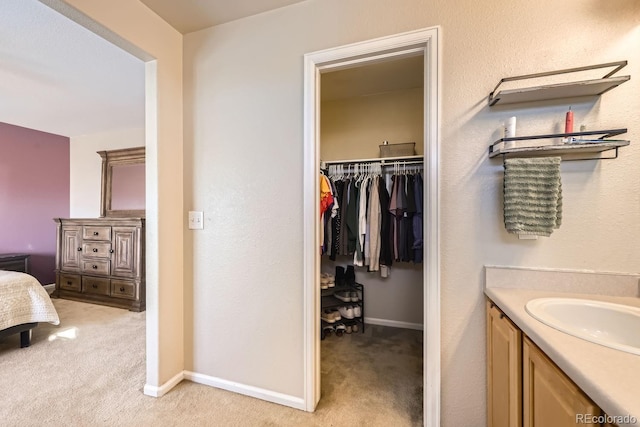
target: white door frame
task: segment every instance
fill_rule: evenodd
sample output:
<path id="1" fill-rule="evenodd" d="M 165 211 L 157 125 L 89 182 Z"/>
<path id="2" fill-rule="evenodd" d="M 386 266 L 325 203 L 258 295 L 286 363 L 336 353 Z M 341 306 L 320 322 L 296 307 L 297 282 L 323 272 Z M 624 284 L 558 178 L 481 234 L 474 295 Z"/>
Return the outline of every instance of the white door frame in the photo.
<path id="1" fill-rule="evenodd" d="M 318 174 L 320 162 L 320 74 L 325 71 L 333 71 L 419 53 L 424 54 L 424 151 L 425 155 L 424 218 L 424 232 L 425 254 L 423 274 L 424 292 L 424 400 L 423 404 L 425 425 L 435 427 L 440 426 L 440 300 L 439 183 L 440 111 L 441 101 L 441 52 L 440 27 L 433 27 L 306 54 L 304 58 L 304 271 L 304 393 L 305 410 L 313 412 L 320 398 L 320 293 L 318 284 L 320 273 L 320 249 L 319 183 Z"/>

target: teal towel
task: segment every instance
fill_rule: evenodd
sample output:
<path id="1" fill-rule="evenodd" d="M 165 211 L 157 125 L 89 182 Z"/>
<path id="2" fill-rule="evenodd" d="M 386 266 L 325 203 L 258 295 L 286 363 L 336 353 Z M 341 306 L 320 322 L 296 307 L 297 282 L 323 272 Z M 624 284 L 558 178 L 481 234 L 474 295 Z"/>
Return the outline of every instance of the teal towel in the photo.
<path id="1" fill-rule="evenodd" d="M 562 217 L 562 197 L 560 173 L 561 157 L 543 157 L 539 158 L 524 158 L 504 159 L 504 222 L 508 233 L 544 236 L 548 236 L 561 225 Z"/>

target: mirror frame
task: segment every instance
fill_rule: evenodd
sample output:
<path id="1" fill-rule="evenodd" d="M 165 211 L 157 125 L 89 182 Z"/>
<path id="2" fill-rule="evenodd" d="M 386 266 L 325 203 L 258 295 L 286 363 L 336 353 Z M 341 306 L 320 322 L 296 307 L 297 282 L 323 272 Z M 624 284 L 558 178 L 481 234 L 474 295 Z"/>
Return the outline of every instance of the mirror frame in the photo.
<path id="1" fill-rule="evenodd" d="M 114 166 L 122 165 L 145 164 L 145 147 L 135 147 L 131 148 L 96 152 L 102 157 L 101 198 L 100 217 L 145 217 L 145 210 L 111 210 L 112 184 L 112 170 Z"/>

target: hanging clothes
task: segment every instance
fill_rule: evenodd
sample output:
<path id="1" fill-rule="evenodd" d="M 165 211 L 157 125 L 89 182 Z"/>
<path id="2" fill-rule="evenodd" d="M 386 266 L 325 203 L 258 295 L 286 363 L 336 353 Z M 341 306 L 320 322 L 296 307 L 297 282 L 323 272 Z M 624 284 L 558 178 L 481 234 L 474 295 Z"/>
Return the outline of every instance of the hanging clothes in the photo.
<path id="1" fill-rule="evenodd" d="M 369 215 L 368 224 L 368 233 L 369 239 L 368 252 L 365 256 L 365 265 L 369 265 L 369 271 L 379 271 L 381 247 L 381 215 L 382 215 L 380 207 L 380 177 L 376 176 L 373 180 L 369 197 L 369 206 L 368 211 Z"/>
<path id="2" fill-rule="evenodd" d="M 416 210 L 413 219 L 413 235 L 414 235 L 412 248 L 414 252 L 414 263 L 423 263 L 423 181 L 422 174 L 415 174 L 414 185 L 415 206 Z"/>
<path id="3" fill-rule="evenodd" d="M 391 238 L 392 232 L 392 216 L 389 209 L 391 201 L 390 196 L 385 183 L 381 178 L 378 190 L 379 192 L 379 198 L 381 218 L 380 229 L 380 251 L 379 264 L 389 267 L 393 264 L 393 246 Z"/>
<path id="4" fill-rule="evenodd" d="M 381 174 L 381 167 L 373 174 L 368 166 L 365 173 L 358 173 L 358 167 L 354 177 L 346 177 L 342 172 L 339 177 L 321 175 L 321 195 L 320 205 L 322 217 L 321 231 L 322 239 L 322 253 L 328 255 L 334 261 L 338 255 L 353 256 L 353 265 L 366 267 L 369 272 L 380 271 L 381 266 L 391 266 L 394 261 L 423 263 L 423 179 L 420 173 L 395 170 L 395 174 L 390 177 L 389 186 Z"/>
<path id="5" fill-rule="evenodd" d="M 331 247 L 329 253 L 330 260 L 335 260 L 340 251 L 341 244 L 340 241 L 340 234 L 342 222 L 342 215 L 343 209 L 339 209 L 342 207 L 342 200 L 344 185 L 344 180 L 335 180 L 333 184 L 335 188 L 334 197 L 338 206 L 335 216 L 333 216 L 331 226 Z"/>
<path id="6" fill-rule="evenodd" d="M 356 243 L 358 239 L 358 228 L 359 206 L 359 191 L 356 180 L 351 180 L 349 187 L 347 206 L 347 252 L 343 255 L 353 255 L 356 250 Z"/>

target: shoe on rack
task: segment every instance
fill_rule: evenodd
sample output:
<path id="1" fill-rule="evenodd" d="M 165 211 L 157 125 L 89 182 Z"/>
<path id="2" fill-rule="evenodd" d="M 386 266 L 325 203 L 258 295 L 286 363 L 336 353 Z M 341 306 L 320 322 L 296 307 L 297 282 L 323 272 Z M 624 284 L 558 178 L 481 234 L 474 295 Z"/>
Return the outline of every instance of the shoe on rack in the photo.
<path id="1" fill-rule="evenodd" d="M 325 273 L 326 275 L 327 280 L 327 284 L 329 288 L 335 287 L 335 277 L 334 275 L 329 273 Z"/>
<path id="2" fill-rule="evenodd" d="M 340 292 L 335 292 L 334 295 L 336 298 L 344 302 L 351 302 L 351 298 L 350 291 L 338 291 Z"/>
<path id="3" fill-rule="evenodd" d="M 353 319 L 354 317 L 354 311 L 352 307 L 350 306 L 346 306 L 344 307 L 339 307 L 338 310 L 340 314 L 343 318 L 349 319 Z"/>
<path id="4" fill-rule="evenodd" d="M 340 324 L 335 326 L 335 332 L 336 336 L 342 336 L 345 331 L 346 333 L 346 327 L 344 324 Z"/>
<path id="5" fill-rule="evenodd" d="M 357 324 L 353 324 L 355 325 L 352 325 L 352 332 L 355 333 L 359 331 L 359 326 Z"/>
<path id="6" fill-rule="evenodd" d="M 361 307 L 359 305 L 355 305 L 354 307 L 353 305 L 353 311 L 354 317 L 361 317 L 362 315 Z"/>
<path id="7" fill-rule="evenodd" d="M 346 284 L 349 285 L 353 285 L 356 283 L 355 278 L 355 270 L 353 265 L 349 265 L 346 269 L 345 276 Z"/>
<path id="8" fill-rule="evenodd" d="M 320 285 L 321 289 L 328 289 L 329 285 L 328 286 L 329 280 L 327 274 L 328 273 L 321 273 L 320 281 Z"/>
<path id="9" fill-rule="evenodd" d="M 359 301 L 359 299 L 358 292 L 354 291 L 350 291 L 349 293 L 351 302 L 355 302 Z"/>
<path id="10" fill-rule="evenodd" d="M 346 330 L 344 331 L 348 334 L 351 334 L 352 332 L 352 326 L 350 325 L 346 325 Z"/>
<path id="11" fill-rule="evenodd" d="M 328 323 L 334 323 L 339 320 L 341 320 L 341 318 L 340 314 L 337 310 L 333 309 L 326 309 L 322 311 L 321 315 L 321 319 Z"/>
<path id="12" fill-rule="evenodd" d="M 337 286 L 344 286 L 346 283 L 345 275 L 345 271 L 344 267 L 340 266 L 336 266 L 335 271 L 335 282 Z"/>

